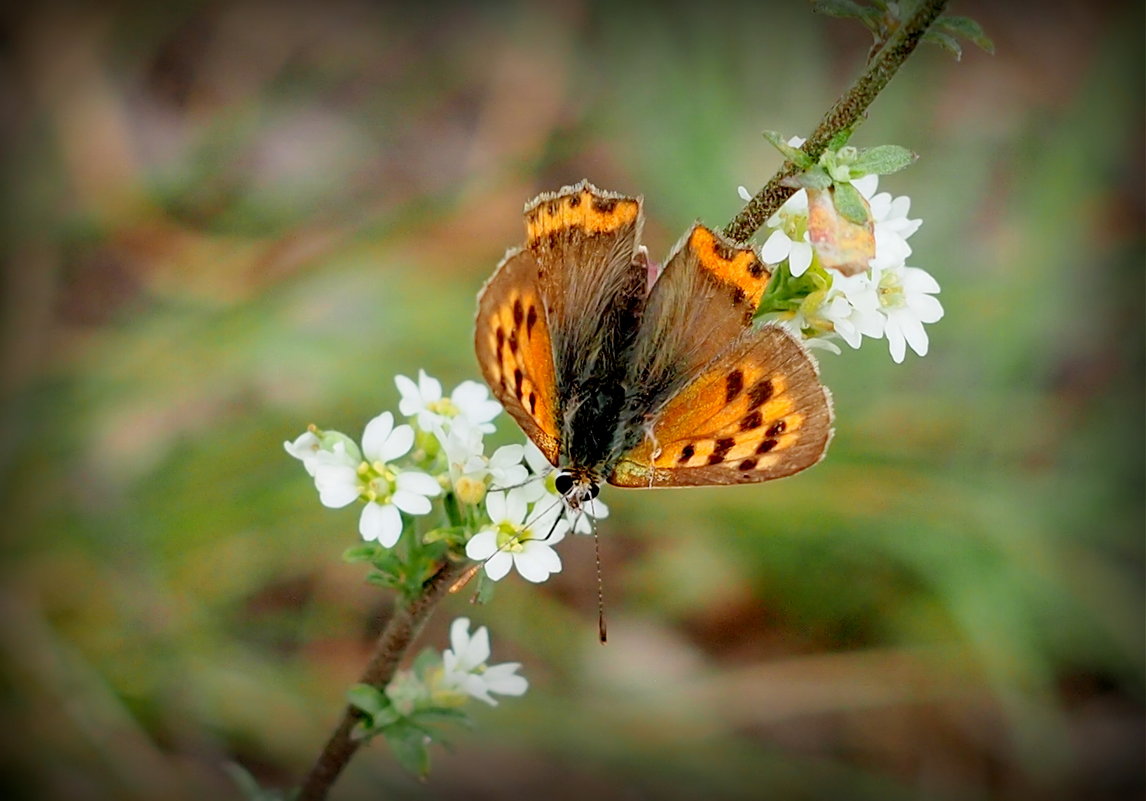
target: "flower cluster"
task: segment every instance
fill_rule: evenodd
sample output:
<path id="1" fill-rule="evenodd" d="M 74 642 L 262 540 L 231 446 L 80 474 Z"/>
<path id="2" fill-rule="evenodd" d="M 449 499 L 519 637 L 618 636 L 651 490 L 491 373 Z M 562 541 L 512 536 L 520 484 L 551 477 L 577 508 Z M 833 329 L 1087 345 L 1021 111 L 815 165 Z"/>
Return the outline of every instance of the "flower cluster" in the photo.
<path id="1" fill-rule="evenodd" d="M 441 652 L 424 650 L 409 669 L 398 671 L 385 688 L 364 684 L 355 685 L 348 691 L 347 700 L 359 713 L 355 737 L 361 739 L 382 736 L 390 743 L 394 754 L 411 772 L 425 777 L 429 769 L 429 745 L 442 741 L 437 724 L 450 721 L 463 723 L 468 720 L 463 708 L 471 697 L 495 706 L 498 702 L 494 695 L 521 696 L 528 690 L 528 681 L 518 674 L 520 663 L 487 664 L 491 654 L 489 633 L 483 625 L 470 635 L 470 622 L 466 617 L 453 620 L 450 630 L 450 647 Z"/>
<path id="2" fill-rule="evenodd" d="M 417 381 L 402 375 L 395 379 L 401 398 L 398 408 L 408 422 L 396 425 L 393 413 L 383 412 L 367 424 L 360 445 L 342 432 L 321 430 L 314 426 L 283 447 L 301 462 L 313 479 L 322 504 L 337 509 L 360 501 L 359 533 L 364 540 L 387 549 L 395 548 L 414 519 L 430 515 L 439 499 L 444 524 L 419 536 L 411 532 L 409 542 L 447 541 L 456 551 L 482 563 L 487 577 L 497 582 L 513 569 L 530 582 L 542 582 L 563 568 L 555 547 L 568 532 L 591 533 L 594 520 L 608 516 L 607 506 L 595 499 L 578 511 L 570 510 L 554 487 L 554 470 L 534 444 L 501 446 L 486 456 L 483 436 L 496 431 L 492 421 L 502 409 L 481 383 L 465 381 L 446 397 L 440 382 L 420 371 Z"/>
<path id="3" fill-rule="evenodd" d="M 865 338 L 886 339 L 892 359 L 898 364 L 904 360 L 907 346 L 921 356 L 927 355 L 929 341 L 924 325 L 938 322 L 944 311 L 936 295 L 941 287 L 927 271 L 906 264 L 913 251 L 907 241 L 919 228 L 922 220 L 909 218 L 910 198 L 877 191 L 879 175 L 855 175 L 861 154 L 853 148 L 842 148 L 838 153 L 829 151 L 821 161 L 820 175 L 830 180 L 832 192 L 811 185 L 796 191 L 766 223 L 771 232 L 761 248 L 761 259 L 772 267 L 775 274 L 761 305 L 761 315 L 781 322 L 813 345 L 839 353 L 836 338 L 857 349 Z M 857 198 L 864 221 L 855 225 L 837 211 L 841 187 L 849 187 L 849 198 Z M 793 137 L 786 145 L 797 148 L 803 141 Z"/>

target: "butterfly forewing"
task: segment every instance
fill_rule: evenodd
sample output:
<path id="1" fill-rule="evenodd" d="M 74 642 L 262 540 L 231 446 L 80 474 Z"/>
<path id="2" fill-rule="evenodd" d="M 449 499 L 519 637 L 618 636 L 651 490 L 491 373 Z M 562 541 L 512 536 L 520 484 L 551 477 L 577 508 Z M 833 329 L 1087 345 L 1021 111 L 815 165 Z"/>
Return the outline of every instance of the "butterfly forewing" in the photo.
<path id="1" fill-rule="evenodd" d="M 639 380 L 654 384 L 662 376 L 673 373 L 693 376 L 749 326 L 770 277 L 769 272 L 750 247 L 735 246 L 713 231 L 699 224 L 693 226 L 677 246 L 650 294 L 632 358 L 634 372 L 640 371 Z"/>
<path id="2" fill-rule="evenodd" d="M 787 476 L 815 464 L 823 455 L 831 436 L 832 409 L 828 392 L 819 379 L 814 361 L 789 333 L 775 325 L 745 331 L 650 418 L 643 441 L 621 458 L 607 479 L 614 485 L 630 487 L 675 486 L 751 483 Z"/>
<path id="3" fill-rule="evenodd" d="M 480 293 L 475 335 L 476 352 L 485 379 L 500 402 L 555 466 L 560 452 L 560 435 L 553 354 L 549 326 L 538 283 L 538 265 L 528 251 L 514 250 L 508 254 Z"/>
<path id="4" fill-rule="evenodd" d="M 563 457 L 569 464 L 591 469 L 605 461 L 617 438 L 617 421 L 624 402 L 629 350 L 636 336 L 647 290 L 647 265 L 636 253 L 642 220 L 640 199 L 602 191 L 585 181 L 538 198 L 525 209 L 526 250 L 538 263 L 538 282 L 552 339 L 558 409 L 557 420 Z"/>

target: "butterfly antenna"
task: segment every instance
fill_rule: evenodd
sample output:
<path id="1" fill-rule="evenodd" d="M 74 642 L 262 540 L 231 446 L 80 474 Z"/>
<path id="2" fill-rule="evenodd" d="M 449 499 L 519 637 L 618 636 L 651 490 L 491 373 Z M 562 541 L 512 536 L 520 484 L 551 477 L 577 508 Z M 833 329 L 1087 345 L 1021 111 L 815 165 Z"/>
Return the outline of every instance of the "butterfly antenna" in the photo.
<path id="1" fill-rule="evenodd" d="M 590 515 L 586 515 L 590 521 L 594 542 L 598 603 L 599 642 L 604 645 L 607 640 L 607 631 L 603 587 L 602 564 L 600 550 L 598 528 L 595 518 Z"/>
<path id="2" fill-rule="evenodd" d="M 526 520 L 524 526 L 529 527 L 536 521 L 542 518 L 546 515 L 556 506 L 564 503 L 564 499 L 558 498 L 550 505 L 544 509 L 536 513 L 533 517 Z M 548 533 L 541 541 L 546 541 L 552 536 L 556 529 L 557 525 L 562 520 L 562 515 L 559 514 L 555 519 Z"/>

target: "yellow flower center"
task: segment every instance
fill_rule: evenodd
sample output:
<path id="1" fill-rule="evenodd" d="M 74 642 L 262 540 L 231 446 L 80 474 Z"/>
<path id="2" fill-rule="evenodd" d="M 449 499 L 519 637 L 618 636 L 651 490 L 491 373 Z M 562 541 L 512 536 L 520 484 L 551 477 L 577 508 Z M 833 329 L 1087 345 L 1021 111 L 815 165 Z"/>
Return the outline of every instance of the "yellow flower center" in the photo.
<path id="1" fill-rule="evenodd" d="M 900 308 L 906 306 L 906 298 L 904 289 L 896 276 L 885 272 L 880 278 L 877 292 L 881 305 L 885 308 Z"/>
<path id="2" fill-rule="evenodd" d="M 456 417 L 460 412 L 459 408 L 448 398 L 442 398 L 427 404 L 427 410 L 446 417 Z"/>
<path id="3" fill-rule="evenodd" d="M 520 529 L 505 521 L 497 525 L 497 546 L 500 551 L 512 553 L 521 553 L 524 549 L 524 542 L 532 538 L 532 532 L 528 529 Z"/>
<path id="4" fill-rule="evenodd" d="M 363 461 L 356 470 L 363 488 L 360 497 L 369 502 L 375 502 L 381 504 L 389 504 L 395 489 L 396 472 L 386 464 L 379 461 L 371 463 Z"/>

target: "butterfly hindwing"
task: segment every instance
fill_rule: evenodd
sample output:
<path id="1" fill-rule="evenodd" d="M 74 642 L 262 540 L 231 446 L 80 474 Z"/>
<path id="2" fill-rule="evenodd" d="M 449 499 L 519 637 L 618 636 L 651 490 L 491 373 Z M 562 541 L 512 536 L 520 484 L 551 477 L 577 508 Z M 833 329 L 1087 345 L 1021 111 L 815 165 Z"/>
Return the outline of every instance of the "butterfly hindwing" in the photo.
<path id="1" fill-rule="evenodd" d="M 511 250 L 479 294 L 475 339 L 476 352 L 485 379 L 496 397 L 551 462 L 556 466 L 560 450 L 560 435 L 553 354 L 549 325 L 538 282 L 538 265 L 530 253 L 522 250 Z"/>
<path id="2" fill-rule="evenodd" d="M 828 391 L 819 380 L 817 366 L 803 347 L 784 329 L 771 325 L 745 331 L 648 419 L 640 444 L 622 456 L 607 478 L 611 484 L 628 487 L 644 487 L 737 484 L 763 481 L 789 475 L 817 463 L 825 452 L 831 435 L 832 410 Z"/>

